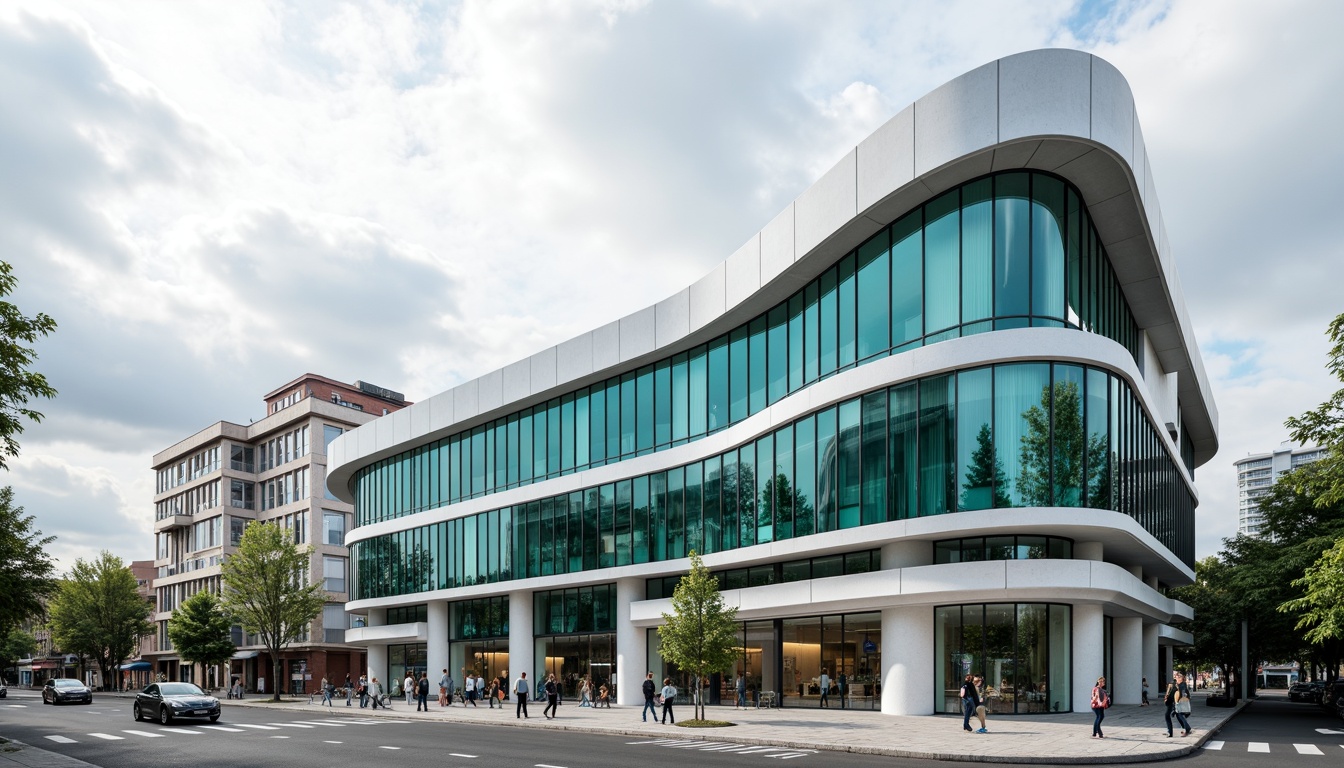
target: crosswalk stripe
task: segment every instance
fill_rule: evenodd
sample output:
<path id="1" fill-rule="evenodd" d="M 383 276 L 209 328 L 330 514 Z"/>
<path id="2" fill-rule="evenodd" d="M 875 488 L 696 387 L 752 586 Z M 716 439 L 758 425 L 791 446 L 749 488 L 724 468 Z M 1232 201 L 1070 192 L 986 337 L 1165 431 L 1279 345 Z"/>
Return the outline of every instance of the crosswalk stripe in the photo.
<path id="1" fill-rule="evenodd" d="M 171 728 L 173 729 L 160 728 L 160 732 L 164 734 L 176 734 L 199 735 L 203 732 L 184 728 Z"/>
<path id="2" fill-rule="evenodd" d="M 73 739 L 68 738 L 64 736 L 56 735 L 49 735 L 45 737 L 53 742 L 60 743 L 77 743 L 77 741 Z"/>
<path id="3" fill-rule="evenodd" d="M 242 728 L 248 728 L 262 730 L 279 730 L 279 728 L 270 725 L 252 724 L 248 724 L 238 723 L 237 725 Z"/>
<path id="4" fill-rule="evenodd" d="M 1270 751 L 1269 744 L 1262 742 L 1251 742 L 1248 746 L 1248 752 L 1259 753 L 1269 753 Z"/>
<path id="5" fill-rule="evenodd" d="M 93 737 L 102 739 L 107 740 L 124 740 L 124 737 L 103 733 L 89 733 L 88 735 Z"/>
<path id="6" fill-rule="evenodd" d="M 198 727 L 212 730 L 235 733 L 242 732 L 243 729 L 224 726 L 214 725 L 204 725 Z"/>
<path id="7" fill-rule="evenodd" d="M 1323 755 L 1324 753 L 1317 747 L 1313 744 L 1300 744 L 1296 743 L 1293 745 L 1299 754 L 1310 755 Z"/>
<path id="8" fill-rule="evenodd" d="M 135 730 L 123 730 L 122 733 L 140 736 L 148 738 L 162 738 L 164 734 Z"/>
<path id="9" fill-rule="evenodd" d="M 311 729 L 315 727 L 315 726 L 296 723 L 287 723 L 273 722 L 271 725 L 296 728 Z"/>
<path id="10" fill-rule="evenodd" d="M 342 723 L 332 723 L 321 721 L 302 721 L 302 722 L 317 726 L 336 727 L 344 727 L 348 724 Z"/>
<path id="11" fill-rule="evenodd" d="M 1209 750 L 1221 750 L 1226 743 L 1223 741 L 1209 741 L 1204 747 L 1204 749 Z"/>

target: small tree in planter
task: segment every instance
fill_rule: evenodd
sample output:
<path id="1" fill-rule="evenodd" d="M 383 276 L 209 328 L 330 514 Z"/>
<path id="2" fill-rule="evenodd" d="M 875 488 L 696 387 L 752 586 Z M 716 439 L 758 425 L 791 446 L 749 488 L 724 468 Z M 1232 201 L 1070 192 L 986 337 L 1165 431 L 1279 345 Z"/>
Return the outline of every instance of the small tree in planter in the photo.
<path id="1" fill-rule="evenodd" d="M 715 671 L 727 669 L 736 661 L 739 642 L 736 608 L 725 608 L 717 582 L 711 575 L 696 552 L 691 551 L 691 569 L 677 584 L 672 597 L 673 614 L 662 613 L 664 624 L 658 628 L 661 657 L 692 674 L 696 692 L 701 689 L 703 680 Z M 704 721 L 703 696 L 695 695 L 696 720 Z"/>

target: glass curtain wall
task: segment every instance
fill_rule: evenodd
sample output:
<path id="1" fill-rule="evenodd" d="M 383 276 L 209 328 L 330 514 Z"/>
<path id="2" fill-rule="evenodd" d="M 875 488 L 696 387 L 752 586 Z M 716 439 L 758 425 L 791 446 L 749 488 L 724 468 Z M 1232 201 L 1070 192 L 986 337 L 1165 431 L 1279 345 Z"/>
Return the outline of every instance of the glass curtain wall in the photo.
<path id="1" fill-rule="evenodd" d="M 456 683 L 460 686 L 464 671 L 470 671 L 489 680 L 499 677 L 508 678 L 509 660 L 508 623 L 509 599 L 506 595 L 452 603 L 449 610 L 449 669 Z"/>
<path id="2" fill-rule="evenodd" d="M 376 463 L 356 473 L 358 526 L 504 490 L 680 445 L 726 427 L 835 372 L 922 345 L 999 329 L 1031 327 L 1070 327 L 1111 337 L 1136 356 L 1138 329 L 1077 190 L 1047 173 L 1009 172 L 983 178 L 943 194 L 885 228 L 792 295 L 754 319 L 705 344 Z M 861 509 L 857 500 L 838 499 L 838 526 L 847 527 Z M 877 418 L 878 403 L 866 403 L 852 416 Z M 878 446 L 844 442 L 849 433 L 840 432 L 843 448 L 868 452 Z M 787 531 L 788 508 L 776 511 Z"/>
<path id="3" fill-rule="evenodd" d="M 1188 565 L 1193 561 L 1193 499 L 1173 458 L 1125 381 L 1103 370 L 1065 363 L 1023 362 L 957 371 L 870 393 L 821 410 L 724 453 L 685 466 L 369 539 L 351 545 L 357 567 L 356 600 L 681 558 L 691 550 L 719 551 L 842 528 L 969 509 L 1058 506 L 1117 510 L 1131 516 Z"/>
<path id="4" fill-rule="evenodd" d="M 1071 606 L 1052 604 L 977 604 L 935 608 L 935 649 L 938 665 L 935 671 L 935 712 L 960 713 L 959 688 L 966 674 L 984 675 L 983 699 L 990 713 L 1015 714 L 1071 711 Z"/>

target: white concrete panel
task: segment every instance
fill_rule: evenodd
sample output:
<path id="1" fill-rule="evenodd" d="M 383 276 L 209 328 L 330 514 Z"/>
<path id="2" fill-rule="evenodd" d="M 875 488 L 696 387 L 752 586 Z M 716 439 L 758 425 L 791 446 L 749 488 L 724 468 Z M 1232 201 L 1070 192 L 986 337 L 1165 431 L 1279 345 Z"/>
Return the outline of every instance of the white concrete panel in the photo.
<path id="1" fill-rule="evenodd" d="M 507 402 L 503 396 L 503 388 L 502 384 L 503 376 L 502 370 L 497 369 L 477 378 L 478 404 L 479 412 L 484 413 L 501 407 Z"/>
<path id="2" fill-rule="evenodd" d="M 392 418 L 386 417 L 380 417 L 369 423 L 374 426 L 375 438 L 375 450 L 381 451 L 389 449 L 396 445 L 396 437 Z"/>
<path id="3" fill-rule="evenodd" d="M 934 685 L 934 667 L 930 660 L 935 658 L 933 609 L 924 606 L 888 608 L 881 610 L 883 684 L 881 704 L 881 713 L 891 715 L 933 715 L 933 702 L 929 694 Z"/>
<path id="4" fill-rule="evenodd" d="M 1141 681 L 1144 676 L 1143 667 L 1143 625 L 1141 617 L 1116 617 L 1113 622 L 1113 650 L 1114 680 L 1108 680 L 1108 689 L 1111 693 L 1116 704 L 1128 704 L 1132 705 L 1141 703 Z"/>
<path id="5" fill-rule="evenodd" d="M 1017 560 L 1007 561 L 1006 576 L 1007 589 L 1033 589 L 1057 587 L 1061 585 L 1087 585 L 1091 572 L 1090 564 L 1084 560 Z"/>
<path id="6" fill-rule="evenodd" d="M 1134 123 L 1134 104 L 1132 92 L 1128 83 L 1121 73 L 1110 63 L 1096 57 L 1091 57 L 1091 126 L 1090 135 L 1093 140 L 1110 148 L 1128 165 L 1133 165 Z"/>
<path id="7" fill-rule="evenodd" d="M 514 684 L 525 671 L 532 691 L 536 690 L 534 677 L 539 670 L 535 664 L 533 625 L 533 599 L 531 590 L 517 590 L 509 594 L 509 663 L 508 678 L 510 682 L 509 699 L 515 700 Z"/>
<path id="8" fill-rule="evenodd" d="M 630 619 L 630 606 L 644 598 L 646 584 L 644 579 L 626 578 L 616 581 L 616 598 L 617 656 L 616 705 L 643 704 L 641 685 L 647 671 L 647 629 L 635 626 Z"/>
<path id="9" fill-rule="evenodd" d="M 411 414 L 408 409 L 402 409 L 379 418 L 382 420 L 391 420 L 393 431 L 393 437 L 394 445 L 399 445 L 408 441 L 412 436 Z"/>
<path id="10" fill-rule="evenodd" d="M 726 263 L 721 262 L 714 269 L 691 286 L 689 290 L 688 313 L 688 331 L 694 331 L 704 327 L 722 316 L 726 310 L 726 280 L 727 268 Z"/>
<path id="11" fill-rule="evenodd" d="M 761 288 L 761 262 L 760 239 L 759 233 L 750 239 L 726 260 L 726 309 L 732 309 Z"/>
<path id="12" fill-rule="evenodd" d="M 557 383 L 565 383 L 593 373 L 593 333 L 585 333 L 577 337 L 561 343 L 557 348 Z"/>
<path id="13" fill-rule="evenodd" d="M 660 349 L 688 335 L 690 331 L 690 289 L 687 288 L 657 303 L 654 308 L 655 320 L 655 345 Z"/>
<path id="14" fill-rule="evenodd" d="M 434 395 L 426 401 L 422 401 L 420 405 L 429 404 L 430 420 L 429 427 L 430 431 L 437 431 L 448 427 L 455 423 L 454 406 L 454 398 L 451 390 Z"/>
<path id="15" fill-rule="evenodd" d="M 795 212 L 800 202 L 790 204 L 764 227 L 760 234 L 760 285 L 765 286 L 791 266 L 796 258 L 795 249 Z M 805 253 L 800 249 L 797 253 Z"/>
<path id="16" fill-rule="evenodd" d="M 377 683 L 385 693 L 389 693 L 387 661 L 388 653 L 386 644 L 373 644 L 368 646 L 367 653 L 368 668 L 366 672 L 370 687 Z"/>
<path id="17" fill-rule="evenodd" d="M 899 112 L 858 145 L 856 157 L 856 210 L 863 212 L 914 179 L 914 143 L 915 109 L 911 106 Z"/>
<path id="18" fill-rule="evenodd" d="M 998 62 L 994 61 L 971 71 L 940 87 L 915 103 L 915 175 L 920 176 L 945 164 L 994 144 L 998 139 Z"/>
<path id="19" fill-rule="evenodd" d="M 530 395 L 532 391 L 531 380 L 531 366 L 529 360 L 521 360 L 505 366 L 502 370 L 502 389 L 504 401 L 510 403 L 516 402 Z"/>
<path id="20" fill-rule="evenodd" d="M 1134 144 L 1131 168 L 1134 179 L 1134 193 L 1141 198 L 1144 190 L 1144 182 L 1146 178 L 1148 158 L 1141 125 L 1136 114 L 1133 126 Z"/>
<path id="21" fill-rule="evenodd" d="M 1163 692 L 1159 686 L 1159 680 L 1171 677 L 1160 670 L 1158 652 L 1158 636 L 1159 624 L 1149 623 L 1143 626 L 1142 633 L 1142 677 L 1147 679 L 1149 689 L 1150 703 L 1155 699 L 1160 700 Z"/>
<path id="22" fill-rule="evenodd" d="M 478 413 L 477 380 L 470 380 L 453 389 L 454 401 L 454 411 L 457 421 L 463 421 L 475 417 Z"/>
<path id="23" fill-rule="evenodd" d="M 449 668 L 449 640 L 448 635 L 449 613 L 448 602 L 436 599 L 427 603 L 427 639 L 426 662 L 432 690 L 445 670 Z"/>
<path id="24" fill-rule="evenodd" d="M 404 410 L 411 414 L 411 430 L 413 435 L 420 435 L 427 434 L 430 430 L 430 409 L 426 403 L 416 403 Z"/>
<path id="25" fill-rule="evenodd" d="M 881 568 L 885 570 L 931 565 L 933 561 L 933 547 L 932 542 L 920 540 L 906 540 L 893 542 L 883 545 L 880 551 L 881 555 Z"/>
<path id="26" fill-rule="evenodd" d="M 740 590 L 741 594 L 740 611 L 745 612 L 775 609 L 784 606 L 804 605 L 812 602 L 813 584 L 817 585 L 818 590 L 824 589 L 823 583 L 830 580 L 821 579 L 813 581 L 802 581 L 776 584 Z"/>
<path id="27" fill-rule="evenodd" d="M 903 568 L 901 579 L 901 595 L 913 595 L 960 590 L 997 590 L 1006 588 L 1005 561 L 986 561 L 982 562 L 937 565 Z"/>
<path id="28" fill-rule="evenodd" d="M 794 205 L 796 220 L 795 232 L 796 258 L 806 254 L 837 231 L 857 215 L 857 148 L 849 152 L 817 181 L 800 195 Z M 766 247 L 763 233 L 762 262 L 763 282 L 768 282 Z"/>
<path id="29" fill-rule="evenodd" d="M 1097 677 L 1103 675 L 1104 621 L 1102 606 L 1098 604 L 1075 604 L 1073 608 L 1073 671 L 1073 712 L 1090 713 L 1090 696 Z"/>
<path id="30" fill-rule="evenodd" d="M 592 334 L 592 364 L 594 373 L 619 365 L 621 360 L 620 351 L 620 321 L 613 321 L 594 330 Z"/>
<path id="31" fill-rule="evenodd" d="M 366 456 L 377 451 L 377 422 L 374 421 L 357 428 L 353 433 L 357 440 L 358 444 L 358 454 L 361 456 Z"/>
<path id="32" fill-rule="evenodd" d="M 648 307 L 620 319 L 620 357 L 622 363 L 655 351 L 655 318 L 654 307 Z"/>
<path id="33" fill-rule="evenodd" d="M 557 350 L 554 346 L 532 355 L 529 359 L 531 374 L 531 394 L 538 394 L 554 388 L 557 383 Z"/>
<path id="34" fill-rule="evenodd" d="M 1083 52 L 1060 49 L 1032 51 L 1006 57 L 999 61 L 999 142 L 1026 136 L 1063 135 L 1086 137 L 1090 136 L 1091 56 Z"/>

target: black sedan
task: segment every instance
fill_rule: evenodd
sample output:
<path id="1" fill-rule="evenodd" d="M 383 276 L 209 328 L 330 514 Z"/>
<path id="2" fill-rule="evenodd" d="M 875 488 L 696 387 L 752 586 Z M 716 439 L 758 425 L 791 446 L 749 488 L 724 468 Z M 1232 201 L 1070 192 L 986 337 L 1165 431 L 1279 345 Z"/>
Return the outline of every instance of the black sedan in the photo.
<path id="1" fill-rule="evenodd" d="M 91 690 L 77 679 L 69 678 L 59 678 L 57 679 L 48 679 L 44 685 L 42 695 L 43 703 L 57 705 L 67 703 L 73 703 L 92 704 Z"/>
<path id="2" fill-rule="evenodd" d="M 137 694 L 133 709 L 134 719 L 138 721 L 146 717 L 156 719 L 163 725 L 171 724 L 176 718 L 208 718 L 211 723 L 219 719 L 221 711 L 219 699 L 206 694 L 194 684 L 182 682 L 152 683 Z"/>

